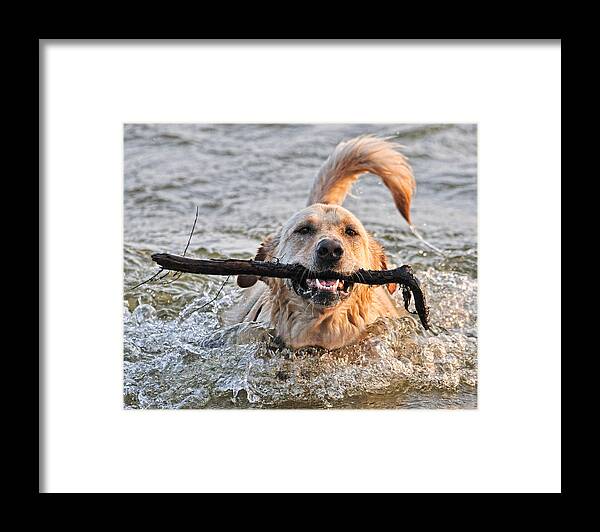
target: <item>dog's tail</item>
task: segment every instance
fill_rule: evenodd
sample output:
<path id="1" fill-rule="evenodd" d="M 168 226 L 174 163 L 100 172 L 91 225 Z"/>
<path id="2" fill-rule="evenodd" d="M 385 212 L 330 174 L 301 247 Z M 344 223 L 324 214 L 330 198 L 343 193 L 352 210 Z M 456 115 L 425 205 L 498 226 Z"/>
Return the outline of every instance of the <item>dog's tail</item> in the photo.
<path id="1" fill-rule="evenodd" d="M 410 209 L 411 199 L 416 187 L 411 168 L 404 155 L 397 151 L 400 145 L 387 139 L 366 135 L 339 143 L 320 169 L 311 191 L 309 198 L 308 205 L 319 203 L 342 205 L 353 184 L 361 174 L 370 173 L 379 176 L 392 194 L 396 207 L 411 226 Z"/>

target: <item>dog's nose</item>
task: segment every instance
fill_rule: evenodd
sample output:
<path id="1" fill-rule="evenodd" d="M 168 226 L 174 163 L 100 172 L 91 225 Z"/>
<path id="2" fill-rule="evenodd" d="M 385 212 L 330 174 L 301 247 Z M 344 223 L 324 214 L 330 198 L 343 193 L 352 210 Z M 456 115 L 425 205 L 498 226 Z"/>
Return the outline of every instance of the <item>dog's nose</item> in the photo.
<path id="1" fill-rule="evenodd" d="M 340 242 L 336 240 L 330 239 L 324 239 L 319 242 L 316 249 L 316 252 L 319 259 L 326 262 L 335 262 L 339 261 L 342 256 L 344 252 L 343 248 Z"/>

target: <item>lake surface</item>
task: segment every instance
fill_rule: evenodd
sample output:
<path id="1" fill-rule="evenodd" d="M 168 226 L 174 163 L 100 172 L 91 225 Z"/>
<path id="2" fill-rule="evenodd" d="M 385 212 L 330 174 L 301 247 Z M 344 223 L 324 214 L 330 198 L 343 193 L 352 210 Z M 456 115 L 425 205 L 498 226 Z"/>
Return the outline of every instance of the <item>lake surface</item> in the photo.
<path id="1" fill-rule="evenodd" d="M 124 408 L 476 408 L 477 402 L 477 132 L 476 125 L 353 124 L 349 125 L 271 125 L 131 124 L 124 127 Z M 158 270 L 149 257 L 154 252 L 183 253 L 198 206 L 200 215 L 187 255 L 200 258 L 253 258 L 260 241 L 306 203 L 310 187 L 320 166 L 338 142 L 365 133 L 397 137 L 412 165 L 418 185 L 412 208 L 413 223 L 427 240 L 445 252 L 445 257 L 433 253 L 412 234 L 394 206 L 388 191 L 376 176 L 365 175 L 356 183 L 345 205 L 384 246 L 392 265 L 411 264 L 427 293 L 431 310 L 432 331 L 426 332 L 414 319 L 384 320 L 373 325 L 362 343 L 331 352 L 316 348 L 293 351 L 276 345 L 271 331 L 253 324 L 223 326 L 223 313 L 242 296 L 234 279 L 195 275 L 169 276 L 131 290 Z"/>

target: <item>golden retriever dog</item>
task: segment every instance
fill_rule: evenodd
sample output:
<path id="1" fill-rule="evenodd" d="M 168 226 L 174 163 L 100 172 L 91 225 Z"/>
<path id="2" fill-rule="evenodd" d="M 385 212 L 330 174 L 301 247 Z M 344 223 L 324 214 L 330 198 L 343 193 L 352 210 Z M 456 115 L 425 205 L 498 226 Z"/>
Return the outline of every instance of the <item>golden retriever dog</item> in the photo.
<path id="1" fill-rule="evenodd" d="M 259 247 L 255 260 L 274 261 L 291 264 L 298 263 L 316 273 L 326 270 L 350 272 L 360 269 L 381 270 L 389 268 L 383 247 L 369 233 L 357 217 L 341 206 L 352 185 L 361 174 L 369 173 L 379 176 L 390 191 L 397 208 L 410 225 L 411 198 L 415 189 L 415 180 L 407 160 L 398 150 L 399 146 L 389 140 L 370 136 L 361 136 L 339 144 L 320 168 L 309 196 L 308 206 L 292 215 L 279 230 L 265 239 Z M 309 279 L 300 284 L 287 279 L 261 278 L 250 276 L 238 276 L 238 285 L 246 289 L 245 299 L 228 318 L 235 321 L 256 321 L 274 329 L 280 340 L 290 347 L 317 346 L 329 349 L 335 349 L 360 340 L 367 326 L 381 317 L 407 315 L 406 311 L 397 305 L 390 295 L 395 291 L 396 285 L 376 286 Z"/>

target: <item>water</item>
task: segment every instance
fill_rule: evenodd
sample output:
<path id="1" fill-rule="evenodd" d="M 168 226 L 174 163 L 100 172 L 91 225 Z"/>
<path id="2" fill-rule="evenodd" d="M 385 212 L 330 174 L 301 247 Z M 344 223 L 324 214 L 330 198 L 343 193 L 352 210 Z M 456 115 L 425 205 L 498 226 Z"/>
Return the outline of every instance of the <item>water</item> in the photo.
<path id="1" fill-rule="evenodd" d="M 125 126 L 124 329 L 124 408 L 476 408 L 477 382 L 477 249 L 476 216 L 477 134 L 475 125 L 250 125 L 141 124 Z M 395 209 L 388 191 L 375 176 L 362 176 L 344 206 L 356 214 L 385 248 L 392 265 L 411 264 L 430 298 L 432 331 L 427 333 L 411 318 L 377 321 L 360 344 L 334 351 L 311 348 L 293 352 L 276 344 L 271 331 L 250 323 L 224 327 L 222 314 L 239 299 L 241 292 L 232 278 L 211 304 L 225 278 L 183 274 L 178 280 L 173 275 L 135 289 L 129 289 L 157 271 L 149 256 L 155 252 L 183 253 L 198 205 L 200 216 L 187 255 L 208 258 L 252 258 L 261 240 L 306 203 L 313 177 L 337 142 L 364 133 L 396 136 L 410 160 L 418 185 L 411 213 L 416 230 L 430 243 L 445 252 L 444 257 L 433 252 L 415 237 Z"/>

